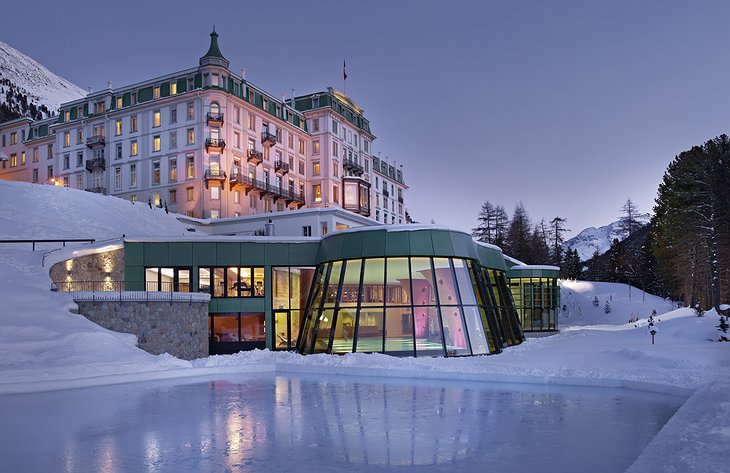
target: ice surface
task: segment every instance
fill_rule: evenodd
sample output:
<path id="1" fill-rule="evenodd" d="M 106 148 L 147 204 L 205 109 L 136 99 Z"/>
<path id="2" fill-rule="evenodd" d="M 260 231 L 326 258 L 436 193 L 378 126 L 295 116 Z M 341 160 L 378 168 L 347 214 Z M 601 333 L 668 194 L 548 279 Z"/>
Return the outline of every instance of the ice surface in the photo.
<path id="1" fill-rule="evenodd" d="M 208 380 L 144 383 L 3 397 L 0 406 L 0 415 L 12 428 L 0 433 L 0 468 L 4 471 L 147 471 L 165 472 L 232 471 L 271 472 L 296 471 L 297 466 L 309 471 L 360 472 L 411 470 L 418 471 L 585 472 L 603 473 L 624 472 L 685 399 L 679 397 L 641 393 L 627 390 L 446 382 L 358 380 L 352 377 L 281 375 L 268 374 Z"/>

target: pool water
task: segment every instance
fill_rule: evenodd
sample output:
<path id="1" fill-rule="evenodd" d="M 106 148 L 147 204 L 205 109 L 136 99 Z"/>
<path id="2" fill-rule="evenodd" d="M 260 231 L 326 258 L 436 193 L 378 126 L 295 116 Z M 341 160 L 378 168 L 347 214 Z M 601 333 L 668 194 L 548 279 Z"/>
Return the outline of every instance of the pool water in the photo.
<path id="1" fill-rule="evenodd" d="M 280 472 L 291 471 L 342 472 L 414 471 L 585 472 L 624 472 L 682 403 L 685 398 L 625 390 L 504 384 L 271 374 L 225 376 L 218 379 L 198 379 L 137 383 L 44 393 L 0 396 L 0 472 L 91 472 L 193 472 L 222 471 Z"/>

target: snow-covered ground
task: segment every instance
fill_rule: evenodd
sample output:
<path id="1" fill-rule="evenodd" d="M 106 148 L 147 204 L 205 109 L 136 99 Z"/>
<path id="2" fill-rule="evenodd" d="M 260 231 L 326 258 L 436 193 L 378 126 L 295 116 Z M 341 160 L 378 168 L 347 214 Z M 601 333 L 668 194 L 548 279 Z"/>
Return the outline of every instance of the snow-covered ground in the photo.
<path id="1" fill-rule="evenodd" d="M 669 303 L 649 295 L 642 304 L 640 291 L 633 289 L 630 303 L 626 286 L 603 283 L 565 283 L 562 301 L 569 309 L 559 323 L 567 330 L 546 338 L 533 338 L 496 356 L 465 358 L 395 358 L 377 354 L 325 355 L 303 356 L 282 352 L 256 351 L 227 356 L 214 356 L 189 362 L 166 355 L 153 356 L 134 347 L 134 336 L 110 332 L 68 311 L 75 305 L 68 295 L 49 292 L 48 268 L 41 267 L 43 251 L 30 252 L 30 245 L 2 245 L 0 249 L 0 394 L 49 390 L 178 377 L 267 370 L 386 377 L 408 377 L 422 379 L 469 379 L 525 383 L 620 387 L 691 396 L 638 458 L 630 472 L 728 472 L 730 460 L 726 446 L 730 438 L 730 416 L 729 343 L 716 343 L 718 316 L 711 312 L 698 319 L 688 308 L 670 311 Z M 186 235 L 185 227 L 162 210 L 109 197 L 56 187 L 0 182 L 0 236 L 4 238 L 43 238 L 66 237 L 108 239 L 128 235 Z M 653 308 L 659 313 L 657 341 L 653 346 L 644 323 Z M 611 314 L 603 314 L 603 299 L 608 296 L 612 307 Z M 602 310 L 594 310 L 591 302 L 598 295 Z M 642 319 L 642 323 L 626 323 L 633 313 Z"/>

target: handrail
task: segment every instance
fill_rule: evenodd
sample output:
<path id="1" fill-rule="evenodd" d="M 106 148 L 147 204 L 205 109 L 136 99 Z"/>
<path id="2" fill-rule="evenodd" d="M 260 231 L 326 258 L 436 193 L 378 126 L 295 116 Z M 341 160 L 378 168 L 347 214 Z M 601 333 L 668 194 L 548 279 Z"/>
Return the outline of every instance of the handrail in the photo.
<path id="1" fill-rule="evenodd" d="M 32 243 L 32 248 L 35 252 L 35 243 L 56 243 L 61 242 L 65 248 L 67 242 L 93 243 L 97 240 L 93 239 L 82 239 L 71 238 L 67 239 L 0 239 L 0 243 Z"/>
<path id="2" fill-rule="evenodd" d="M 190 283 L 131 281 L 108 281 L 68 281 L 51 284 L 50 291 L 71 293 L 74 301 L 136 301 L 140 302 L 159 301 L 183 301 L 206 300 L 209 294 L 190 291 L 191 287 Z"/>

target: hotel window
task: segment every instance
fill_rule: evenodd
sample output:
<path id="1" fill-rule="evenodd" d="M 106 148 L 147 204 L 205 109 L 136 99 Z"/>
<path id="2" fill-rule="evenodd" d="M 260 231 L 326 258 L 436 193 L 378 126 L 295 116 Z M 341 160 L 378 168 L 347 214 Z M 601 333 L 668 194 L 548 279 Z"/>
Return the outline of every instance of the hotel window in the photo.
<path id="1" fill-rule="evenodd" d="M 333 160 L 333 177 L 339 177 L 339 162 L 335 160 L 334 162 Z"/>
<path id="2" fill-rule="evenodd" d="M 161 143 L 160 135 L 154 135 L 153 138 L 153 152 L 160 151 Z"/>
<path id="3" fill-rule="evenodd" d="M 121 109 L 123 106 L 123 101 L 122 97 L 117 97 L 116 100 L 116 107 L 117 109 Z"/>
<path id="4" fill-rule="evenodd" d="M 240 149 L 240 133 L 236 132 L 234 132 L 234 147 Z"/>
<path id="5" fill-rule="evenodd" d="M 66 131 L 68 132 L 64 132 L 64 147 L 69 147 L 70 145 L 70 132 Z M 14 133 L 12 134 L 11 135 L 11 144 L 15 144 L 13 142 L 13 136 L 16 134 Z"/>
<path id="6" fill-rule="evenodd" d="M 317 176 L 320 175 L 320 163 L 318 162 L 314 163 L 313 164 L 313 176 Z"/>
<path id="7" fill-rule="evenodd" d="M 123 126 L 122 121 L 121 119 L 117 119 L 115 125 L 115 135 L 119 136 L 120 135 L 123 133 Z"/>
<path id="8" fill-rule="evenodd" d="M 66 122 L 70 121 L 70 110 L 65 110 L 64 113 L 64 122 Z"/>
<path id="9" fill-rule="evenodd" d="M 136 164 L 130 164 L 130 178 L 129 183 L 130 181 L 130 187 L 136 187 L 137 185 L 137 168 Z"/>
<path id="10" fill-rule="evenodd" d="M 105 127 L 104 123 L 99 125 L 95 125 L 93 128 L 93 136 L 96 137 L 101 137 L 103 138 L 105 134 Z"/>
<path id="11" fill-rule="evenodd" d="M 122 168 L 120 167 L 115 167 L 115 181 L 114 179 L 115 185 L 115 190 L 121 190 L 122 186 Z"/>
<path id="12" fill-rule="evenodd" d="M 187 105 L 187 119 L 190 120 L 194 119 L 195 115 L 195 107 L 194 102 L 188 102 Z"/>
<path id="13" fill-rule="evenodd" d="M 152 164 L 152 184 L 155 185 L 160 184 L 160 162 L 155 160 Z"/>
<path id="14" fill-rule="evenodd" d="M 319 120 L 320 119 L 316 118 L 312 120 L 313 126 L 313 131 L 319 131 Z"/>
<path id="15" fill-rule="evenodd" d="M 102 100 L 101 102 L 96 102 L 94 105 L 94 113 L 96 114 L 100 114 L 105 112 L 105 104 Z"/>
<path id="16" fill-rule="evenodd" d="M 210 194 L 211 200 L 219 200 L 220 198 L 220 188 L 214 185 L 210 187 Z"/>
<path id="17" fill-rule="evenodd" d="M 131 194 L 130 197 L 130 202 L 135 203 L 133 202 L 137 202 L 138 199 L 136 194 Z"/>
<path id="18" fill-rule="evenodd" d="M 186 190 L 186 199 L 189 203 L 190 202 L 194 201 L 194 188 L 192 187 L 187 187 Z"/>
<path id="19" fill-rule="evenodd" d="M 338 151 L 339 145 L 337 142 L 333 142 L 332 148 L 333 150 L 333 155 L 334 157 L 338 157 Z"/>
<path id="20" fill-rule="evenodd" d="M 153 127 L 159 127 L 161 124 L 161 115 L 159 110 L 153 112 Z"/>
<path id="21" fill-rule="evenodd" d="M 312 148 L 312 152 L 314 155 L 318 155 L 319 154 L 320 146 L 320 142 L 318 141 L 313 141 L 312 143 L 313 147 Z"/>
<path id="22" fill-rule="evenodd" d="M 252 114 L 250 112 L 248 116 L 249 120 L 248 126 L 249 130 L 255 131 L 256 129 L 256 116 Z"/>
<path id="23" fill-rule="evenodd" d="M 250 103 L 254 103 L 255 99 L 255 94 L 253 90 L 249 89 L 248 92 L 248 100 Z"/>
<path id="24" fill-rule="evenodd" d="M 155 86 L 153 89 L 153 98 L 156 99 L 160 98 L 160 86 Z"/>
<path id="25" fill-rule="evenodd" d="M 69 154 L 65 154 L 63 158 L 63 169 L 66 170 L 70 168 L 70 158 Z M 18 164 L 17 163 L 15 158 L 16 156 L 17 155 L 13 154 L 11 156 L 11 167 L 13 167 Z"/>
<path id="26" fill-rule="evenodd" d="M 234 123 L 239 124 L 240 124 L 240 108 L 236 107 L 234 107 Z"/>
<path id="27" fill-rule="evenodd" d="M 195 135 L 194 130 L 193 128 L 189 128 L 188 130 L 187 128 L 187 144 L 194 144 L 195 140 Z"/>
<path id="28" fill-rule="evenodd" d="M 367 140 L 363 140 L 364 150 L 365 152 L 369 152 L 369 141 Z"/>
<path id="29" fill-rule="evenodd" d="M 299 170 L 299 174 L 303 176 L 304 176 L 305 172 L 305 165 L 304 161 L 300 160 L 298 164 Z"/>
<path id="30" fill-rule="evenodd" d="M 172 95 L 176 95 L 177 93 L 177 82 L 171 82 L 170 87 L 170 94 Z"/>
<path id="31" fill-rule="evenodd" d="M 169 193 L 169 203 L 172 204 L 176 204 L 176 190 L 170 190 Z"/>
<path id="32" fill-rule="evenodd" d="M 304 142 L 300 137 L 298 140 L 298 144 L 299 152 L 300 154 L 304 154 L 305 150 Z"/>
<path id="33" fill-rule="evenodd" d="M 193 179 L 194 177 L 194 156 L 187 156 L 186 159 L 186 178 L 189 179 Z"/>
<path id="34" fill-rule="evenodd" d="M 47 144 L 47 159 L 53 159 L 54 155 L 54 153 L 53 144 L 49 144 L 48 146 Z"/>
<path id="35" fill-rule="evenodd" d="M 239 204 L 240 202 L 240 195 L 239 191 L 235 190 L 233 195 L 234 199 L 233 199 L 235 204 Z"/>
<path id="36" fill-rule="evenodd" d="M 77 144 L 81 144 L 83 141 L 83 130 L 81 129 L 77 129 Z"/>
<path id="37" fill-rule="evenodd" d="M 138 152 L 138 145 L 136 140 L 133 140 L 131 143 L 131 156 L 137 156 Z"/>
<path id="38" fill-rule="evenodd" d="M 321 191 L 321 185 L 317 184 L 312 186 L 312 192 L 314 200 L 314 202 L 318 203 L 321 202 L 322 198 Z"/>
<path id="39" fill-rule="evenodd" d="M 122 159 L 122 144 L 120 143 L 116 145 L 116 159 Z"/>
<path id="40" fill-rule="evenodd" d="M 172 158 L 169 162 L 169 182 L 173 182 L 177 181 L 177 160 L 176 158 Z"/>
<path id="41" fill-rule="evenodd" d="M 169 134 L 169 148 L 172 149 L 177 148 L 177 131 L 171 131 Z"/>
<path id="42" fill-rule="evenodd" d="M 266 212 L 270 212 L 271 210 L 271 201 L 267 199 L 263 200 L 263 207 L 264 205 L 263 211 Z"/>
<path id="43" fill-rule="evenodd" d="M 33 169 L 32 172 L 32 182 L 34 183 L 38 183 L 39 179 L 39 174 L 38 169 Z"/>
<path id="44" fill-rule="evenodd" d="M 307 237 L 312 236 L 311 231 L 311 226 L 302 226 L 302 236 L 303 236 Z"/>
<path id="45" fill-rule="evenodd" d="M 268 99 L 264 97 L 263 99 L 262 106 L 263 110 L 268 110 Z"/>
<path id="46" fill-rule="evenodd" d="M 138 123 L 137 116 L 136 114 L 131 116 L 131 132 L 137 132 L 138 130 Z"/>
<path id="47" fill-rule="evenodd" d="M 365 173 L 369 173 L 369 161 L 368 159 L 364 159 L 364 169 Z"/>
<path id="48" fill-rule="evenodd" d="M 77 155 L 76 167 L 80 167 L 83 166 L 83 154 L 82 152 L 78 152 Z"/>
<path id="49" fill-rule="evenodd" d="M 83 189 L 83 174 L 77 174 L 76 177 L 76 189 Z"/>
<path id="50" fill-rule="evenodd" d="M 51 166 L 47 166 L 47 178 L 50 179 L 54 177 L 53 168 L 52 164 Z"/>
<path id="51" fill-rule="evenodd" d="M 200 267 L 198 288 L 200 292 L 210 293 L 212 297 L 264 297 L 264 267 Z"/>
<path id="52" fill-rule="evenodd" d="M 32 162 L 38 162 L 39 160 L 39 149 L 37 148 L 33 148 L 33 155 Z"/>
<path id="53" fill-rule="evenodd" d="M 161 207 L 161 203 L 160 196 L 158 193 L 154 193 L 153 196 L 152 201 L 154 206 L 159 207 Z"/>
<path id="54" fill-rule="evenodd" d="M 290 132 L 288 135 L 288 147 L 289 149 L 293 149 L 294 147 L 293 143 L 294 143 L 293 135 Z"/>
<path id="55" fill-rule="evenodd" d="M 336 135 L 338 134 L 338 122 L 334 120 L 332 122 L 332 133 Z"/>
<path id="56" fill-rule="evenodd" d="M 14 153 L 10 155 L 10 167 L 16 167 L 17 165 L 17 155 Z"/>
<path id="57" fill-rule="evenodd" d="M 175 124 L 177 121 L 177 108 L 174 106 L 170 108 L 170 124 Z"/>
<path id="58" fill-rule="evenodd" d="M 64 176 L 63 179 L 63 187 L 69 188 L 69 178 L 68 176 Z"/>
<path id="59" fill-rule="evenodd" d="M 20 164 L 21 166 L 26 164 L 26 152 L 24 151 L 21 152 L 21 157 Z"/>
<path id="60" fill-rule="evenodd" d="M 333 201 L 338 204 L 339 204 L 339 188 L 337 185 L 333 185 Z"/>

